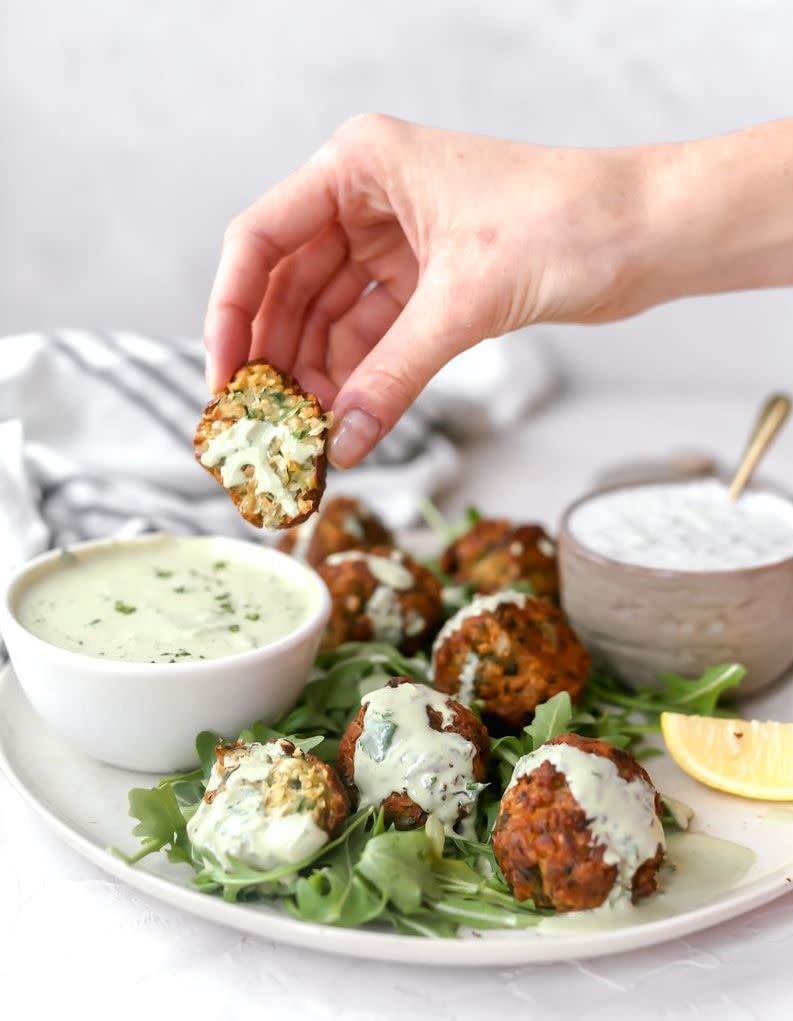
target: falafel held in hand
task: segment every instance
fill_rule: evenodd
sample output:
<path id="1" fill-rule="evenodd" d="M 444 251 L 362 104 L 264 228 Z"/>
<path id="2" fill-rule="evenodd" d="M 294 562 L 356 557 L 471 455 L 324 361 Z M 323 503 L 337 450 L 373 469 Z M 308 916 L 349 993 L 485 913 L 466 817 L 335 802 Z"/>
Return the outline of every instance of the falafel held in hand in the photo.
<path id="1" fill-rule="evenodd" d="M 793 284 L 793 118 L 704 141 L 598 150 L 549 148 L 427 128 L 377 114 L 348 120 L 306 164 L 260 198 L 229 225 L 207 313 L 205 330 L 210 388 L 217 390 L 247 360 L 264 358 L 313 393 L 336 417 L 328 455 L 342 468 L 356 465 L 385 435 L 436 372 L 453 357 L 483 339 L 541 321 L 600 323 L 632 315 L 657 304 L 688 295 Z"/>

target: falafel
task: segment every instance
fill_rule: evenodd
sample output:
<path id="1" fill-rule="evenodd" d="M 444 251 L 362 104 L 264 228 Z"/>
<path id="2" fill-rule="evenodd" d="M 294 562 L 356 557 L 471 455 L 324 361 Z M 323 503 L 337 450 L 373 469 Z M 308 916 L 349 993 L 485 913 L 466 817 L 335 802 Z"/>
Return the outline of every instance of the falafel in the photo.
<path id="1" fill-rule="evenodd" d="M 441 586 L 433 574 L 408 555 L 391 547 L 375 547 L 366 551 L 349 551 L 331 555 L 316 568 L 329 589 L 332 600 L 331 616 L 323 642 L 323 649 L 328 650 L 350 641 L 380 641 L 392 643 L 407 655 L 411 655 L 426 645 L 435 634 L 442 618 Z"/>
<path id="2" fill-rule="evenodd" d="M 452 578 L 456 584 L 472 585 L 478 593 L 492 593 L 520 582 L 527 582 L 535 595 L 558 598 L 559 586 L 555 544 L 539 524 L 515 524 L 505 519 L 482 519 L 448 546 L 440 558 L 440 569 Z"/>
<path id="3" fill-rule="evenodd" d="M 386 822 L 401 830 L 422 827 L 430 814 L 436 815 L 449 835 L 473 836 L 477 798 L 486 778 L 489 749 L 488 731 L 466 706 L 426 686 L 403 677 L 392 679 L 383 687 L 364 696 L 359 710 L 342 737 L 338 753 L 338 767 L 340 775 L 361 807 L 372 805 L 383 810 Z"/>
<path id="4" fill-rule="evenodd" d="M 498 865 L 518 901 L 531 899 L 537 907 L 566 911 L 591 909 L 626 897 L 634 903 L 656 891 L 658 871 L 664 859 L 665 840 L 661 822 L 661 800 L 647 773 L 630 754 L 603 741 L 565 733 L 519 760 L 502 801 L 491 839 Z"/>
<path id="5" fill-rule="evenodd" d="M 509 729 L 519 729 L 530 720 L 537 705 L 561 691 L 567 691 L 574 702 L 581 696 L 592 662 L 560 609 L 546 600 L 510 589 L 488 596 L 478 596 L 445 624 L 435 640 L 432 653 L 432 674 L 437 688 L 456 697 L 466 705 L 477 701 L 486 717 Z"/>
<path id="6" fill-rule="evenodd" d="M 303 523 L 285 534 L 278 543 L 278 549 L 316 567 L 331 554 L 392 544 L 394 536 L 377 515 L 362 502 L 352 498 L 340 496 L 325 501 L 320 510 Z"/>
<path id="7" fill-rule="evenodd" d="M 228 385 L 207 406 L 196 430 L 194 441 L 196 459 L 228 493 L 242 516 L 253 525 L 270 529 L 290 528 L 306 519 L 318 507 L 325 485 L 325 436 L 330 420 L 322 411 L 316 397 L 303 392 L 295 381 L 263 361 L 253 361 L 240 368 Z"/>
<path id="8" fill-rule="evenodd" d="M 236 860 L 264 871 L 285 864 L 294 864 L 312 856 L 340 830 L 350 811 L 350 802 L 345 788 L 333 768 L 284 738 L 263 743 L 219 745 L 203 799 L 187 825 L 188 836 L 197 854 L 215 861 L 226 869 L 232 868 Z"/>

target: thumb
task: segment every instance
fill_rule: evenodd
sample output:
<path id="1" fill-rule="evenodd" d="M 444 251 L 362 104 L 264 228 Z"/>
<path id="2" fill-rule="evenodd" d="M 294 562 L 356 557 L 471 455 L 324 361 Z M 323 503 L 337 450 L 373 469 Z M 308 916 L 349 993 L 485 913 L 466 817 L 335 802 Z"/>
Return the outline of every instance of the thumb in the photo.
<path id="1" fill-rule="evenodd" d="M 351 374 L 339 392 L 333 406 L 335 425 L 331 434 L 328 455 L 331 463 L 340 468 L 350 468 L 358 464 L 391 429 L 436 373 L 452 358 L 481 339 L 470 320 L 454 308 L 447 288 L 441 291 L 424 278 L 391 328 Z"/>

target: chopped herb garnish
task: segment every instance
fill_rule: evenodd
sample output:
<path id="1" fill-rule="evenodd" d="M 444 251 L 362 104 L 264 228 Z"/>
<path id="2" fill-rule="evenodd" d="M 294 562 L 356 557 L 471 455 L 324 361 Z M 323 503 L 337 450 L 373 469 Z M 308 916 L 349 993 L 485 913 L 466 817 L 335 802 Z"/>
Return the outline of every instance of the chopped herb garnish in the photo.
<path id="1" fill-rule="evenodd" d="M 175 653 L 176 657 L 184 657 L 189 656 L 192 654 L 188 651 L 183 649 Z"/>
<path id="2" fill-rule="evenodd" d="M 219 604 L 219 610 L 226 613 L 233 613 L 234 611 L 232 604 L 228 600 Z"/>
<path id="3" fill-rule="evenodd" d="M 155 569 L 155 575 L 159 578 L 169 578 L 173 576 L 173 571 L 159 569 Z"/>
<path id="4" fill-rule="evenodd" d="M 260 618 L 260 614 L 257 612 L 251 612 L 245 614 L 246 619 L 251 621 L 255 621 Z"/>
<path id="5" fill-rule="evenodd" d="M 233 633 L 236 633 L 240 631 L 240 626 L 237 624 L 233 624 L 229 626 L 228 630 Z"/>
<path id="6" fill-rule="evenodd" d="M 101 622 L 101 618 L 96 618 L 89 622 L 89 626 L 93 626 Z"/>
<path id="7" fill-rule="evenodd" d="M 173 591 L 179 594 L 183 594 L 188 591 L 187 590 L 187 588 L 183 585 L 179 585 L 181 586 L 174 587 Z"/>
<path id="8" fill-rule="evenodd" d="M 223 592 L 225 593 L 217 594 L 214 598 L 217 600 L 230 600 L 231 592 Z"/>
<path id="9" fill-rule="evenodd" d="M 214 562 L 213 567 L 214 570 L 221 570 L 226 567 L 228 562 L 224 560 L 221 560 Z"/>
<path id="10" fill-rule="evenodd" d="M 114 606 L 116 611 L 123 614 L 128 615 L 136 612 L 136 607 L 126 603 L 122 600 L 116 600 Z"/>

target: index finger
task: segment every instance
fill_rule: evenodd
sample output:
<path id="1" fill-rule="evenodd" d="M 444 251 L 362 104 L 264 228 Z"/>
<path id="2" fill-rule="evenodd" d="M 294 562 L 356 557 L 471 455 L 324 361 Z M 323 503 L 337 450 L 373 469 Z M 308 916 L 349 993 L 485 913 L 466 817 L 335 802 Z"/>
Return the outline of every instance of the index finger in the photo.
<path id="1" fill-rule="evenodd" d="M 233 374 L 247 359 L 250 348 L 252 323 L 261 305 L 271 271 L 282 258 L 309 240 L 335 218 L 337 206 L 333 185 L 333 176 L 328 161 L 315 157 L 265 194 L 234 220 L 227 230 L 205 320 L 204 340 L 207 351 L 207 374 L 210 387 L 213 391 L 224 385 Z"/>

